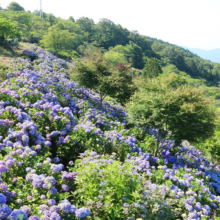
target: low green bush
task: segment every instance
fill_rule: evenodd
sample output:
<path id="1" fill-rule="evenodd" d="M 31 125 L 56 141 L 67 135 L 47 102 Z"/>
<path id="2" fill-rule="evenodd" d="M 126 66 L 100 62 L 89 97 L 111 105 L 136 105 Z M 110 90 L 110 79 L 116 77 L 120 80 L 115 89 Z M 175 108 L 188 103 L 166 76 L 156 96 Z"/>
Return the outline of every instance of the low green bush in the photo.
<path id="1" fill-rule="evenodd" d="M 76 161 L 75 165 L 76 167 L 77 175 L 75 182 L 77 185 L 77 189 L 75 193 L 77 199 L 76 203 L 82 203 L 89 208 L 91 214 L 88 219 L 107 220 L 113 219 L 117 220 L 126 219 L 132 220 L 133 219 L 176 219 L 175 211 L 174 213 L 169 206 L 162 202 L 162 196 L 160 192 L 162 186 L 157 189 L 153 190 L 154 184 L 150 186 L 144 177 L 143 173 L 139 173 L 135 168 L 135 161 L 127 160 L 123 164 L 115 158 L 115 154 L 103 156 L 98 155 L 96 152 L 90 152 L 88 151 L 81 155 L 82 159 Z M 149 196 L 151 193 L 155 193 L 154 197 Z"/>

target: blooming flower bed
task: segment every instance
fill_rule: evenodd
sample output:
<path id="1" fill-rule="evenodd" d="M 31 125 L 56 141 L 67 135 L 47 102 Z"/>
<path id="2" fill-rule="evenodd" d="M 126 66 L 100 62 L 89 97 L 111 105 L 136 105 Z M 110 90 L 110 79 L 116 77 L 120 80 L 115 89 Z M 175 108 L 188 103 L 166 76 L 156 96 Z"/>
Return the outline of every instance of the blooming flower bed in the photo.
<path id="1" fill-rule="evenodd" d="M 135 138 L 143 135 L 132 134 L 132 129 L 126 129 L 127 116 L 122 107 L 113 101 L 103 102 L 103 108 L 99 107 L 100 96 L 88 89 L 81 88 L 78 84 L 68 79 L 68 63 L 37 47 L 31 45 L 30 54 L 36 54 L 35 59 L 18 59 L 13 62 L 14 72 L 7 75 L 8 79 L 0 84 L 0 211 L 0 219 L 58 220 L 63 219 L 134 219 L 217 219 L 220 199 L 220 167 L 212 164 L 206 159 L 193 147 L 186 144 L 174 148 L 173 140 L 163 140 L 160 145 L 160 157 L 156 158 L 147 151 L 149 142 L 142 143 Z M 157 131 L 153 129 L 140 131 L 147 133 L 150 141 L 154 144 L 154 135 L 157 136 Z"/>

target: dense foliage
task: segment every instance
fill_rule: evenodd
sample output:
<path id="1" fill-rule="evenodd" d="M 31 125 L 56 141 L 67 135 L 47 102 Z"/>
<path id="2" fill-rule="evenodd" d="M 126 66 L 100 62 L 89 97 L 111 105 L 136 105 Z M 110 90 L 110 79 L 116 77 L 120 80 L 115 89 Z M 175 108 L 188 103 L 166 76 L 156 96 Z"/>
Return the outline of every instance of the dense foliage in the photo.
<path id="1" fill-rule="evenodd" d="M 188 86 L 180 86 L 176 88 L 169 87 L 169 80 L 167 83 L 154 79 L 150 79 L 138 87 L 140 88 L 131 99 L 127 106 L 128 106 L 129 113 L 132 117 L 132 120 L 139 124 L 146 125 L 150 125 L 150 126 L 158 129 L 158 133 L 157 142 L 159 143 L 159 138 L 161 137 L 169 131 L 171 132 L 171 136 L 178 145 L 184 140 L 193 141 L 204 139 L 204 140 L 213 135 L 215 124 L 215 112 L 210 108 L 209 101 L 202 95 L 202 91 Z M 157 148 L 154 155 L 157 156 Z"/>
<path id="2" fill-rule="evenodd" d="M 219 166 L 214 165 L 206 159 L 193 147 L 186 143 L 176 146 L 172 140 L 160 139 L 158 157 L 151 156 L 155 148 L 158 131 L 149 127 L 127 128 L 127 115 L 120 106 L 111 101 L 102 101 L 104 106 L 100 107 L 100 94 L 95 93 L 88 89 L 84 89 L 68 78 L 67 69 L 69 64 L 38 47 L 30 46 L 27 50 L 39 56 L 33 61 L 29 59 L 17 59 L 13 65 L 14 72 L 7 74 L 8 79 L 0 84 L 0 146 L 1 150 L 0 161 L 1 182 L 0 187 L 0 213 L 1 219 L 27 219 L 31 220 L 46 219 L 54 220 L 65 219 L 138 219 L 218 219 L 219 214 L 220 190 L 220 179 Z"/>
<path id="3" fill-rule="evenodd" d="M 16 38 L 20 37 L 20 33 L 21 34 L 17 29 L 16 25 L 13 22 L 9 21 L 6 19 L 2 17 L 0 17 L 0 44 L 3 44 L 5 40 L 5 39 L 10 38 Z"/>
<path id="4" fill-rule="evenodd" d="M 17 3 L 16 2 L 12 2 L 8 5 L 7 9 L 13 11 L 25 11 L 24 8 Z"/>
<path id="5" fill-rule="evenodd" d="M 100 94 L 101 97 L 100 102 L 100 106 L 102 106 L 102 102 L 107 95 L 116 98 L 117 102 L 124 103 L 130 98 L 134 91 L 135 87 L 132 81 L 132 76 L 128 73 L 128 68 L 121 63 L 116 64 L 116 66 L 107 61 L 104 57 L 102 53 L 96 52 L 86 56 L 82 59 L 78 59 L 74 64 L 74 68 L 72 68 L 72 72 L 71 76 L 78 81 L 80 85 L 92 89 L 96 92 Z"/>
<path id="6" fill-rule="evenodd" d="M 160 64 L 156 58 L 149 58 L 147 62 L 144 67 L 142 74 L 143 77 L 148 78 L 152 78 L 157 77 L 164 72 L 162 71 L 161 66 Z"/>

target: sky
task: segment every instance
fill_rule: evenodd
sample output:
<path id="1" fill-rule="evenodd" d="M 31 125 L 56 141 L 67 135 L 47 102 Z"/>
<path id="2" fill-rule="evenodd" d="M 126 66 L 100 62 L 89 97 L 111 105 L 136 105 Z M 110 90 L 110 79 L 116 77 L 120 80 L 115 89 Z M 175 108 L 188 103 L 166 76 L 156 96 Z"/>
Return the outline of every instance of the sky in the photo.
<path id="1" fill-rule="evenodd" d="M 198 48 L 208 50 L 220 48 L 220 0 L 110 0 L 56 0 L 42 0 L 43 7 L 43 11 L 47 13 L 51 13 L 58 17 L 66 19 L 71 15 L 76 20 L 81 17 L 85 17 L 92 18 L 97 24 L 101 18 L 106 18 L 123 27 L 131 31 L 135 30 L 139 32 L 139 34 L 155 38 L 180 46 L 184 46 L 190 48 Z M 38 9 L 39 11 L 40 0 L 13 0 L 15 1 L 27 10 L 32 12 Z M 0 4 L 2 8 L 6 8 L 12 0 L 0 0 Z"/>

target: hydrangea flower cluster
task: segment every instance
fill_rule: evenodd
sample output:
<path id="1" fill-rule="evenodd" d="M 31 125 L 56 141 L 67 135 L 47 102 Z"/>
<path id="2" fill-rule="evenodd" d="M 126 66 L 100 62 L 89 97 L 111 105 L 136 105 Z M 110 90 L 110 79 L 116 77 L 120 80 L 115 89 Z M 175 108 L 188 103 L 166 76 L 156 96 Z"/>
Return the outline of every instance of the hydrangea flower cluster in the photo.
<path id="1" fill-rule="evenodd" d="M 38 54 L 33 51 L 34 50 L 29 49 L 25 49 L 23 52 L 23 54 L 27 56 L 28 57 L 33 61 L 33 60 L 38 58 Z"/>

